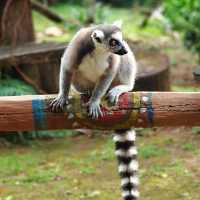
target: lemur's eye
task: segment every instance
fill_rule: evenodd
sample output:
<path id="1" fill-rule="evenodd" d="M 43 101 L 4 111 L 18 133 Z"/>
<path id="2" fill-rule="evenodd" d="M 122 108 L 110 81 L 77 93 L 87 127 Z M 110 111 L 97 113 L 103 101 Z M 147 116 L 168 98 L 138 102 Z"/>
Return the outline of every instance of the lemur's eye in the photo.
<path id="1" fill-rule="evenodd" d="M 111 47 L 114 47 L 119 45 L 119 41 L 115 39 L 110 39 L 109 44 Z"/>

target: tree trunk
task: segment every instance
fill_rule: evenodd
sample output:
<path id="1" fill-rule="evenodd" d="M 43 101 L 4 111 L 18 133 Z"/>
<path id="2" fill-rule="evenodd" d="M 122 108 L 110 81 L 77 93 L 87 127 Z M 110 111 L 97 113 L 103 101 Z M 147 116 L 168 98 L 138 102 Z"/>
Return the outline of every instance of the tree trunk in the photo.
<path id="1" fill-rule="evenodd" d="M 21 44 L 35 40 L 34 39 L 34 34 L 32 21 L 31 12 L 31 6 L 29 0 L 1 0 L 0 3 L 0 45 L 11 45 L 14 47 L 19 44 Z"/>
<path id="2" fill-rule="evenodd" d="M 0 45 L 5 46 L 10 46 L 11 48 L 11 53 L 17 46 L 32 42 L 34 41 L 34 32 L 32 19 L 31 8 L 31 4 L 29 0 L 0 0 Z M 29 66 L 29 64 L 25 65 L 22 64 L 18 64 L 22 70 L 24 74 L 32 80 L 33 80 L 35 85 L 41 86 L 40 72 L 40 68 L 38 66 L 32 67 Z M 18 74 L 17 72 L 10 68 L 4 68 L 4 73 L 9 74 L 12 76 L 14 73 L 14 75 Z M 9 59 L 12 60 L 12 57 Z M 9 66 L 12 67 L 12 65 Z M 19 78 L 21 78 L 20 75 Z"/>

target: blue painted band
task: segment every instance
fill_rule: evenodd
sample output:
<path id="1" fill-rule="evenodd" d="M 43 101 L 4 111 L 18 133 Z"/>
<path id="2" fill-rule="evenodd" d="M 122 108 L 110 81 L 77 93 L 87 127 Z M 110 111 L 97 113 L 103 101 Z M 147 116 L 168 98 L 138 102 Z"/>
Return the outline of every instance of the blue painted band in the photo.
<path id="1" fill-rule="evenodd" d="M 148 95 L 147 110 L 147 114 L 148 126 L 151 127 L 152 127 L 153 123 L 153 119 L 154 115 L 152 104 L 152 93 L 149 93 Z"/>
<path id="2" fill-rule="evenodd" d="M 32 106 L 33 116 L 35 128 L 36 130 L 47 129 L 46 118 L 46 116 L 44 110 L 44 100 L 37 98 L 38 99 L 33 99 L 32 102 Z"/>

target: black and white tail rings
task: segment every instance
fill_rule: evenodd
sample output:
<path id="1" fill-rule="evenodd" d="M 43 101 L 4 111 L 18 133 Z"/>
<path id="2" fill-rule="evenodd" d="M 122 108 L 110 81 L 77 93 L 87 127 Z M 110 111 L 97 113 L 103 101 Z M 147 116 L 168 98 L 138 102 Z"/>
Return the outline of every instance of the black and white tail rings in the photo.
<path id="1" fill-rule="evenodd" d="M 115 143 L 115 152 L 118 162 L 118 169 L 121 179 L 121 185 L 122 195 L 124 200 L 138 200 L 139 196 L 138 185 L 139 185 L 138 174 L 138 172 L 137 149 L 135 144 L 136 138 L 136 134 L 134 130 L 132 129 L 121 129 L 115 131 L 115 134 L 113 139 Z"/>

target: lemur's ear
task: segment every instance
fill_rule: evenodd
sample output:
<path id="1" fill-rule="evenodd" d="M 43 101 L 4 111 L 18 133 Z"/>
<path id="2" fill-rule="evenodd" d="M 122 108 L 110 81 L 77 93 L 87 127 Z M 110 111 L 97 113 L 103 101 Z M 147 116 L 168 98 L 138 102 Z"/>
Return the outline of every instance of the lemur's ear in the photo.
<path id="1" fill-rule="evenodd" d="M 91 35 L 92 39 L 97 42 L 100 43 L 102 43 L 104 37 L 104 33 L 100 30 L 94 30 Z"/>
<path id="2" fill-rule="evenodd" d="M 121 19 L 116 21 L 115 22 L 114 20 L 113 25 L 116 26 L 120 29 L 122 28 L 123 22 Z"/>

